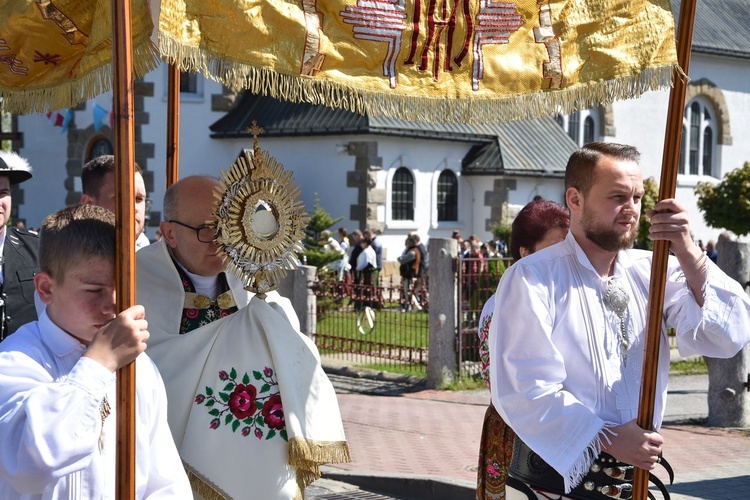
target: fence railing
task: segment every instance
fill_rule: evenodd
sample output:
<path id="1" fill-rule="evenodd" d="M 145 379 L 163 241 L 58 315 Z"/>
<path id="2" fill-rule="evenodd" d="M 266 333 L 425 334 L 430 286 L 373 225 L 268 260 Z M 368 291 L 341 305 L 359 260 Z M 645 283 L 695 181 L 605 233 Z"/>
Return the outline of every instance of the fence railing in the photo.
<path id="1" fill-rule="evenodd" d="M 316 326 L 313 338 L 322 355 L 340 359 L 365 367 L 421 375 L 426 374 L 429 336 L 427 289 L 424 282 L 413 282 L 406 289 L 398 279 L 379 279 L 376 274 L 367 280 L 373 284 L 356 283 L 349 279 L 338 281 L 337 276 L 320 271 L 316 280 L 310 286 L 316 298 Z"/>

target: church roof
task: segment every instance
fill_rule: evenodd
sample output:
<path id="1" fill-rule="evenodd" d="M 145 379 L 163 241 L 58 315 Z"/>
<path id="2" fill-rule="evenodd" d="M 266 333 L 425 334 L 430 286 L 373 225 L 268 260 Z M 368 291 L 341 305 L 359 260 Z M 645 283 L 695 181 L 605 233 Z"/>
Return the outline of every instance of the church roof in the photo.
<path id="1" fill-rule="evenodd" d="M 304 103 L 292 103 L 244 92 L 240 97 L 236 106 L 223 117 L 210 126 L 211 137 L 219 139 L 226 138 L 249 137 L 248 129 L 254 120 L 265 129 L 264 137 L 322 136 L 337 135 L 375 135 L 466 142 L 475 144 L 463 162 L 464 174 L 493 175 L 505 174 L 530 175 L 563 175 L 568 156 L 577 146 L 555 120 L 549 117 L 533 120 L 484 125 L 453 123 L 434 124 L 360 115 L 349 111 Z"/>
<path id="2" fill-rule="evenodd" d="M 748 6 L 748 0 L 699 0 L 696 5 L 696 13 L 693 30 L 692 51 L 696 53 L 714 54 L 745 59 L 750 59 L 750 10 Z M 672 8 L 675 15 L 675 23 L 678 23 L 681 0 L 671 0 Z"/>

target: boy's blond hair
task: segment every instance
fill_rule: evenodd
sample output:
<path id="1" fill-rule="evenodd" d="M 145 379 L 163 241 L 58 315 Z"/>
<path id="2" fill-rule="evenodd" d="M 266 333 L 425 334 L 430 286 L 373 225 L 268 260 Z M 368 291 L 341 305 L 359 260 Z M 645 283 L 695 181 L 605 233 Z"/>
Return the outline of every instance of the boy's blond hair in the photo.
<path id="1" fill-rule="evenodd" d="M 114 214 L 106 209 L 95 205 L 79 204 L 58 211 L 46 217 L 41 225 L 39 244 L 39 255 L 40 269 L 62 283 L 65 278 L 65 271 L 91 257 L 103 257 L 114 261 L 116 234 Z"/>

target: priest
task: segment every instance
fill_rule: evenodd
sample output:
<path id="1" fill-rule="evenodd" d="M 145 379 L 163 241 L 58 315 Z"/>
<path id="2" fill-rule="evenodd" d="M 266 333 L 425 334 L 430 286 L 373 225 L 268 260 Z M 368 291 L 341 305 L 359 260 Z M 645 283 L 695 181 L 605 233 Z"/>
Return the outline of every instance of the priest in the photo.
<path id="1" fill-rule="evenodd" d="M 216 178 L 192 175 L 174 184 L 165 192 L 161 240 L 137 253 L 137 301 L 145 306 L 151 337 L 148 351 L 164 378 L 169 400 L 169 424 L 198 498 L 300 499 L 305 487 L 320 476 L 319 465 L 350 460 L 334 389 L 322 369 L 315 344 L 299 332 L 299 322 L 288 300 L 271 291 L 264 300 L 246 291 L 240 280 L 225 271 L 228 265 L 215 244 L 216 226 L 213 214 L 214 192 L 220 185 Z"/>

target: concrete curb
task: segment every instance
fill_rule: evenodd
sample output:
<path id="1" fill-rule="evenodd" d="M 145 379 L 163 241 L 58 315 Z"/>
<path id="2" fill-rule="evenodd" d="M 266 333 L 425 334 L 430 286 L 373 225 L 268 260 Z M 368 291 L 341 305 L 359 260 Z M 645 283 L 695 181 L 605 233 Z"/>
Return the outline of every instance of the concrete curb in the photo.
<path id="1" fill-rule="evenodd" d="M 365 473 L 352 473 L 326 467 L 321 467 L 322 477 L 328 479 L 356 486 L 365 491 L 391 496 L 400 500 L 422 500 L 426 498 L 433 500 L 476 500 L 476 485 L 472 482 L 446 477 L 401 474 Z"/>
<path id="2" fill-rule="evenodd" d="M 427 385 L 427 379 L 425 378 L 402 374 L 391 373 L 353 366 L 343 365 L 337 365 L 331 364 L 328 360 L 322 359 L 322 367 L 326 373 L 355 378 L 360 378 L 384 381 L 414 386 Z"/>

